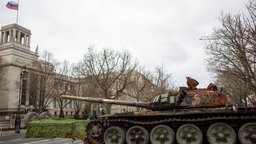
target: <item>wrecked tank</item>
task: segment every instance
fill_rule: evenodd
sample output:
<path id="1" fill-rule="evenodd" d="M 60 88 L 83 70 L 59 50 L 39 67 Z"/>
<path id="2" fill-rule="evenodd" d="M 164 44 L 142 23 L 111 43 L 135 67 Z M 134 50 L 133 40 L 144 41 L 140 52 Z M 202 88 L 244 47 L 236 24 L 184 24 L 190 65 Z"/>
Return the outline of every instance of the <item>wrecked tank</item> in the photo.
<path id="1" fill-rule="evenodd" d="M 181 144 L 240 144 L 256 144 L 256 109 L 252 108 L 249 109 L 245 108 L 234 109 L 227 105 L 228 101 L 227 95 L 220 90 L 210 89 L 194 89 L 182 88 L 177 92 L 171 92 L 159 95 L 151 102 L 144 102 L 124 101 L 96 98 L 72 96 L 63 95 L 62 98 L 97 103 L 103 103 L 139 107 L 147 109 L 146 111 L 121 113 L 109 115 L 104 115 L 95 120 L 91 120 L 86 129 L 87 138 L 85 139 L 85 143 L 97 144 Z"/>

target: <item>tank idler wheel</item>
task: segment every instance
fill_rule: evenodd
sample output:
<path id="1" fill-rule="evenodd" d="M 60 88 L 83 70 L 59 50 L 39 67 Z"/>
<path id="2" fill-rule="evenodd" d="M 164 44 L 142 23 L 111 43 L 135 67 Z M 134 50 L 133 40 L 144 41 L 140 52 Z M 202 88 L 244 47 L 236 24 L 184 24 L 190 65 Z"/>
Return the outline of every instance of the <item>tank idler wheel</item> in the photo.
<path id="1" fill-rule="evenodd" d="M 126 142 L 129 144 L 148 144 L 149 138 L 148 131 L 144 128 L 140 126 L 131 126 L 133 127 L 129 128 L 126 134 Z"/>
<path id="2" fill-rule="evenodd" d="M 240 142 L 246 144 L 252 144 L 256 143 L 256 123 L 252 122 L 249 122 L 245 124 L 239 129 L 238 135 Z"/>
<path id="3" fill-rule="evenodd" d="M 151 130 L 150 135 L 150 140 L 152 144 L 173 144 L 175 138 L 173 130 L 168 126 L 164 125 L 158 125 L 156 126 Z"/>
<path id="4" fill-rule="evenodd" d="M 185 124 L 181 126 L 180 126 L 177 131 L 176 136 L 177 141 L 179 144 L 183 144 L 187 143 L 192 144 L 201 144 L 203 139 L 203 136 L 201 131 L 196 125 L 192 124 Z"/>
<path id="5" fill-rule="evenodd" d="M 218 122 L 219 123 L 215 123 L 210 126 L 207 131 L 207 138 L 209 143 L 212 144 L 235 144 L 236 140 L 236 134 L 233 128 L 227 124 L 226 123 Z"/>
<path id="6" fill-rule="evenodd" d="M 125 133 L 123 129 L 119 127 L 113 126 L 111 127 L 109 127 L 104 133 L 104 142 L 107 144 L 123 144 L 125 141 Z"/>
<path id="7" fill-rule="evenodd" d="M 103 133 L 103 127 L 101 123 L 99 122 L 92 122 L 88 124 L 87 129 L 87 134 L 88 132 L 90 136 L 95 138 L 101 136 Z"/>

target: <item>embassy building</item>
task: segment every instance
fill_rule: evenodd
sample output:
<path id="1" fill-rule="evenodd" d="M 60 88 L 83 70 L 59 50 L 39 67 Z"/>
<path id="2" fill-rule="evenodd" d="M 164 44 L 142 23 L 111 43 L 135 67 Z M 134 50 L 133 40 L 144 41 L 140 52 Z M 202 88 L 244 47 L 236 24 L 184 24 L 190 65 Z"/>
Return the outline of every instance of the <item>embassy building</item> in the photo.
<path id="1" fill-rule="evenodd" d="M 37 50 L 37 48 L 35 52 L 30 50 L 31 36 L 31 31 L 28 29 L 17 24 L 9 24 L 11 25 L 2 26 L 0 36 L 0 128 L 5 129 L 10 129 L 14 128 L 18 117 L 20 122 L 20 127 L 26 126 L 26 115 L 30 112 L 34 111 L 35 107 L 32 105 L 37 102 L 32 100 L 35 100 L 38 95 L 41 96 L 39 90 L 35 88 L 35 81 L 38 81 L 40 76 L 40 65 L 44 63 L 44 68 L 51 69 L 53 68 L 53 66 L 40 60 Z M 58 105 L 54 99 L 50 99 L 46 109 L 51 116 L 59 117 L 59 110 Z M 63 109 L 64 117 L 72 117 L 75 112 L 73 101 Z M 70 80 L 75 83 L 75 79 Z M 53 85 L 55 83 L 53 79 L 52 81 Z M 82 112 L 78 114 L 82 116 Z M 40 116 L 40 113 L 37 115 L 35 116 Z M 31 117 L 35 115 L 31 115 Z"/>

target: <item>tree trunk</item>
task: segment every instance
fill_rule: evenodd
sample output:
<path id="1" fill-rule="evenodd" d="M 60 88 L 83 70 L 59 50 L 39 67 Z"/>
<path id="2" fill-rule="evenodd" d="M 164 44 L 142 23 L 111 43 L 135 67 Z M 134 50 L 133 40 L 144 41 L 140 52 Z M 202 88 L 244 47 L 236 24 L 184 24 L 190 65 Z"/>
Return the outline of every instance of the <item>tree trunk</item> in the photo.
<path id="1" fill-rule="evenodd" d="M 64 114 L 63 109 L 60 109 L 60 113 L 59 116 L 60 118 L 64 118 L 65 117 Z"/>
<path id="2" fill-rule="evenodd" d="M 113 105 L 109 104 L 106 104 L 105 109 L 107 109 L 103 111 L 107 114 L 110 114 L 111 112 L 111 106 Z"/>
<path id="3" fill-rule="evenodd" d="M 79 111 L 75 111 L 74 119 L 78 119 L 79 117 Z"/>

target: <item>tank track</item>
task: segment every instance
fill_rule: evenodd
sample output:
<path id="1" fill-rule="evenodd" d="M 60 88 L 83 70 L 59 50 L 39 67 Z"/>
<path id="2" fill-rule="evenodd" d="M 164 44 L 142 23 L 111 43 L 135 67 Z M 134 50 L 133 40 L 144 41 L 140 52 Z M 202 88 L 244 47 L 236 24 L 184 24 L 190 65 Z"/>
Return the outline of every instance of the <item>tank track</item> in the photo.
<path id="1" fill-rule="evenodd" d="M 201 118 L 169 118 L 161 120 L 153 121 L 140 121 L 125 119 L 106 119 L 94 120 L 90 122 L 97 122 L 103 124 L 102 135 L 96 138 L 90 136 L 88 129 L 86 129 L 87 136 L 87 140 L 86 144 L 104 144 L 104 142 L 103 138 L 104 132 L 108 126 L 109 123 L 120 123 L 132 125 L 140 125 L 144 126 L 155 125 L 166 123 L 181 122 L 179 123 L 192 122 L 194 123 L 199 122 L 215 121 L 220 120 L 256 120 L 256 116 L 251 116 L 247 115 L 249 116 L 240 116 L 242 117 L 236 116 L 220 116 Z"/>

